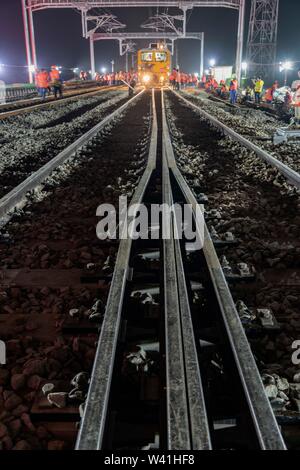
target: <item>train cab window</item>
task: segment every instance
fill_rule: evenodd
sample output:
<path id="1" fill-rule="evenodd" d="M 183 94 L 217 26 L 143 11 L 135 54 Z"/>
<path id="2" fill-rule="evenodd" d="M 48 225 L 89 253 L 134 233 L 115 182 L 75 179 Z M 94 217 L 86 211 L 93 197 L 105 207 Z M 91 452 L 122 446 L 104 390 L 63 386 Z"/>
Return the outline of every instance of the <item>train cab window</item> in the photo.
<path id="1" fill-rule="evenodd" d="M 152 52 L 143 52 L 142 55 L 142 61 L 147 62 L 151 62 L 152 60 Z"/>
<path id="2" fill-rule="evenodd" d="M 166 62 L 166 53 L 164 52 L 156 52 L 155 54 L 155 58 L 156 62 Z"/>

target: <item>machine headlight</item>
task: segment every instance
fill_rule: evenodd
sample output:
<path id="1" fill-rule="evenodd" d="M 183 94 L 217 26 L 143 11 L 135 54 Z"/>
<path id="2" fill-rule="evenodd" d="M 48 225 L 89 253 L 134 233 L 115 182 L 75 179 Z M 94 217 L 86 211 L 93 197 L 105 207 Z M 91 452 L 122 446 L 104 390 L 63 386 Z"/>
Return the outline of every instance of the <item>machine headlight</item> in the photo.
<path id="1" fill-rule="evenodd" d="M 144 83 L 146 84 L 150 82 L 151 78 L 149 75 L 144 75 L 143 80 Z"/>

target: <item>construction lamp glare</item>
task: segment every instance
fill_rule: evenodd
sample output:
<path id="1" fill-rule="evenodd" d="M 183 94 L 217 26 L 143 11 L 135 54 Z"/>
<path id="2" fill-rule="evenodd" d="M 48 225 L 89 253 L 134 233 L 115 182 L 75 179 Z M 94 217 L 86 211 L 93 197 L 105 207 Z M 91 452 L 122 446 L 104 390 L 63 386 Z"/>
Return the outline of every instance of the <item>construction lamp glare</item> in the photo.
<path id="1" fill-rule="evenodd" d="M 143 78 L 143 82 L 146 84 L 150 82 L 150 76 L 149 75 L 145 75 Z"/>
<path id="2" fill-rule="evenodd" d="M 282 70 L 292 70 L 293 68 L 293 63 L 291 61 L 287 61 L 283 63 L 282 64 L 281 66 Z"/>

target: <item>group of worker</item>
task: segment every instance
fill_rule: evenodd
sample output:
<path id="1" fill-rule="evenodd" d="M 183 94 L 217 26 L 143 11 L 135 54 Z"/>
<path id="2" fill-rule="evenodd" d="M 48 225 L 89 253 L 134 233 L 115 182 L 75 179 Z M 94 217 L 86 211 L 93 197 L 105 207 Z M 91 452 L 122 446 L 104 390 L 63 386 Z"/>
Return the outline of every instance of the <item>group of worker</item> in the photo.
<path id="1" fill-rule="evenodd" d="M 169 77 L 169 79 L 170 83 L 173 88 L 178 90 L 182 88 L 184 88 L 188 86 L 198 86 L 199 80 L 198 82 L 198 77 L 195 73 L 194 75 L 185 73 L 176 68 L 174 68 L 171 73 Z"/>
<path id="2" fill-rule="evenodd" d="M 58 67 L 53 65 L 49 73 L 45 68 L 36 71 L 35 76 L 35 81 L 38 92 L 42 99 L 45 100 L 47 95 L 53 91 L 55 99 L 62 98 L 63 94 L 63 85 Z M 103 74 L 97 73 L 94 79 L 100 84 L 106 86 L 129 84 L 137 81 L 137 74 L 132 71 L 131 72 L 127 72 L 119 71 L 121 72 Z M 90 79 L 88 72 L 81 70 L 79 74 L 80 81 L 86 81 Z"/>
<path id="3" fill-rule="evenodd" d="M 229 99 L 231 104 L 236 104 L 238 98 L 238 94 L 239 84 L 236 76 L 233 76 L 230 82 L 229 86 L 227 86 L 226 81 L 222 80 L 218 83 L 216 79 L 212 76 L 208 77 L 205 75 L 203 75 L 201 80 L 200 87 L 204 88 L 208 92 L 215 92 L 219 96 L 224 99 L 229 95 Z M 259 76 L 254 82 L 254 91 L 255 99 L 256 103 L 260 103 L 264 82 Z M 250 88 L 246 89 L 246 93 L 250 93 Z M 252 88 L 251 90 L 251 100 L 252 98 Z"/>
<path id="4" fill-rule="evenodd" d="M 263 97 L 264 102 L 270 105 L 274 103 L 276 92 L 279 88 L 279 82 L 276 80 L 271 87 L 266 89 L 265 93 L 263 93 L 264 87 L 264 82 L 260 77 L 253 81 L 254 85 L 254 91 L 249 85 L 246 89 L 245 96 L 245 101 L 253 101 L 253 94 L 254 96 L 254 100 L 257 105 L 260 105 Z M 296 122 L 300 123 L 300 83 L 296 89 L 294 94 L 291 89 L 287 88 L 285 92 L 283 106 L 282 108 L 285 113 L 290 113 L 292 108 L 296 109 L 295 110 L 295 118 Z"/>
<path id="5" fill-rule="evenodd" d="M 276 92 L 280 86 L 278 81 L 276 80 L 271 87 L 267 88 L 264 93 L 265 81 L 259 76 L 252 80 L 252 85 L 247 86 L 243 93 L 243 101 L 248 102 L 255 102 L 255 104 L 260 105 L 263 99 L 264 103 L 271 104 L 275 102 Z M 226 100 L 229 94 L 230 104 L 236 104 L 238 96 L 239 83 L 234 75 L 230 81 L 229 88 L 226 84 L 225 80 L 221 80 L 219 84 L 212 76 L 207 77 L 204 75 L 201 80 L 199 86 L 203 88 L 208 92 L 214 93 Z M 284 96 L 283 111 L 286 113 L 290 113 L 293 108 L 295 109 L 295 121 L 300 124 L 300 84 L 299 84 L 294 94 L 291 89 L 287 89 Z"/>
<path id="6" fill-rule="evenodd" d="M 284 102 L 283 109 L 287 114 L 293 107 L 295 111 L 295 121 L 300 124 L 300 85 L 299 83 L 294 94 L 290 88 L 287 88 L 284 97 Z M 267 104 L 272 104 L 274 101 L 274 95 L 276 91 L 279 87 L 278 81 L 275 81 L 272 87 L 268 88 L 265 93 L 264 100 Z"/>
<path id="7" fill-rule="evenodd" d="M 63 88 L 62 81 L 60 75 L 59 69 L 54 64 L 49 72 L 45 69 L 41 69 L 36 71 L 35 76 L 35 81 L 38 92 L 42 99 L 45 100 L 48 92 L 50 94 L 52 89 L 55 99 L 62 98 L 63 94 Z"/>
<path id="8" fill-rule="evenodd" d="M 116 72 L 104 74 L 96 73 L 95 80 L 100 84 L 106 86 L 117 86 L 126 84 L 130 83 L 134 75 L 135 80 L 137 81 L 137 74 L 133 71 L 127 72 L 119 71 L 121 72 Z"/>
<path id="9" fill-rule="evenodd" d="M 222 98 L 225 99 L 229 96 L 230 103 L 234 105 L 237 101 L 239 85 L 237 78 L 233 75 L 228 87 L 224 79 L 219 82 L 212 76 L 203 75 L 199 80 L 197 74 L 187 74 L 174 67 L 169 77 L 170 84 L 174 89 L 179 90 L 186 87 L 198 87 L 203 88 L 208 92 L 215 93 Z M 42 100 L 46 99 L 47 94 L 53 92 L 55 99 L 62 98 L 63 94 L 63 86 L 59 70 L 57 66 L 53 65 L 50 72 L 45 69 L 36 70 L 35 79 L 37 88 Z M 246 101 L 254 101 L 259 106 L 263 97 L 265 103 L 272 104 L 274 101 L 274 95 L 279 86 L 278 81 L 275 81 L 271 87 L 267 88 L 263 96 L 265 82 L 260 76 L 252 80 L 254 86 L 247 86 L 243 99 Z M 138 80 L 137 75 L 134 71 L 128 72 L 119 71 L 121 72 L 103 74 L 97 73 L 95 79 L 99 84 L 108 86 L 115 85 L 121 85 L 125 83 L 129 85 L 129 94 L 134 88 Z M 293 106 L 295 109 L 295 120 L 300 123 L 300 84 L 294 95 L 287 89 L 284 101 L 284 107 L 288 110 Z M 80 71 L 80 79 L 84 81 L 89 79 L 88 72 Z"/>

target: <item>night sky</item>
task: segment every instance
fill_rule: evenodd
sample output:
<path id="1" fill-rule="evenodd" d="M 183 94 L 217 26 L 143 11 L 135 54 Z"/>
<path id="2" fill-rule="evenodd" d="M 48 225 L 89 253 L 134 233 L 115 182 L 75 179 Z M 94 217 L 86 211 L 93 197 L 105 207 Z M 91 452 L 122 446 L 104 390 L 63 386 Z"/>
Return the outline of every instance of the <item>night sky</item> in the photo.
<path id="1" fill-rule="evenodd" d="M 61 65 L 70 68 L 76 67 L 90 69 L 88 41 L 81 37 L 81 16 L 74 10 L 47 10 L 38 12 L 34 15 L 35 21 L 37 48 L 39 65 L 47 67 L 53 64 Z M 215 58 L 219 64 L 233 64 L 235 59 L 237 24 L 237 12 L 219 8 L 210 9 L 206 8 L 193 9 L 188 24 L 188 30 L 195 32 L 204 31 L 206 35 L 205 56 L 207 63 L 210 58 Z M 0 0 L 0 63 L 12 65 L 26 65 L 22 16 L 20 0 Z M 279 36 L 278 41 L 278 61 L 288 59 L 294 61 L 300 61 L 300 34 L 299 30 L 300 4 L 299 0 L 280 0 Z M 199 67 L 199 45 L 198 41 L 181 40 L 179 44 L 179 61 L 182 68 L 189 72 L 196 72 Z M 104 66 L 108 68 L 111 60 L 115 59 L 117 68 L 124 68 L 124 58 L 120 58 L 118 54 L 118 42 L 96 42 L 96 62 L 98 71 Z M 129 9 L 113 10 L 119 19 L 128 25 L 128 31 L 138 30 L 140 24 L 156 12 L 156 9 Z M 0 73 L 0 79 L 10 82 L 15 81 L 24 81 L 26 77 L 25 69 L 19 68 L 6 69 Z M 138 43 L 143 48 L 147 43 Z M 249 9 L 250 0 L 246 0 L 248 4 Z M 249 16 L 249 11 L 247 17 L 247 23 Z"/>

